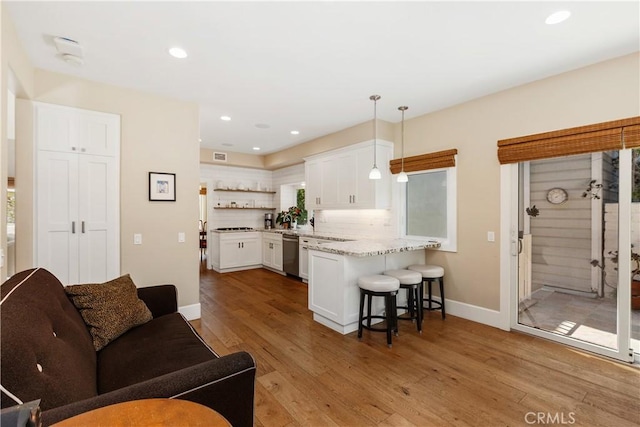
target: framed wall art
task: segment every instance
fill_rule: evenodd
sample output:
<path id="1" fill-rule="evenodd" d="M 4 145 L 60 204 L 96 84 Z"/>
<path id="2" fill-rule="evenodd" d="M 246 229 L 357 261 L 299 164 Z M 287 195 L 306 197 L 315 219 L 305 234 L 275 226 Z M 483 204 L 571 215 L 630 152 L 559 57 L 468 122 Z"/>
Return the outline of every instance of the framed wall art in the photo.
<path id="1" fill-rule="evenodd" d="M 149 172 L 149 201 L 176 201 L 176 174 L 172 173 Z"/>

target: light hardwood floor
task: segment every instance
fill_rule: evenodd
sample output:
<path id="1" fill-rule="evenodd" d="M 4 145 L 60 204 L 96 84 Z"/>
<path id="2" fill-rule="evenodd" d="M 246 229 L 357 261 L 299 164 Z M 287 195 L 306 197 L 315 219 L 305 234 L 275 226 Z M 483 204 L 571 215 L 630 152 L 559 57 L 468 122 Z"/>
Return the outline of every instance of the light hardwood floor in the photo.
<path id="1" fill-rule="evenodd" d="M 220 355 L 242 350 L 252 353 L 258 365 L 255 396 L 255 426 L 516 426 L 539 425 L 538 419 L 555 425 L 640 426 L 640 369 L 607 360 L 524 334 L 504 331 L 448 315 L 446 320 L 441 320 L 439 311 L 425 315 L 424 334 L 419 335 L 410 321 L 400 322 L 400 335 L 389 350 L 384 334 L 365 331 L 361 342 L 354 333 L 343 336 L 313 321 L 307 306 L 307 286 L 299 281 L 261 269 L 222 274 L 202 269 L 201 290 L 202 318 L 191 323 Z"/>

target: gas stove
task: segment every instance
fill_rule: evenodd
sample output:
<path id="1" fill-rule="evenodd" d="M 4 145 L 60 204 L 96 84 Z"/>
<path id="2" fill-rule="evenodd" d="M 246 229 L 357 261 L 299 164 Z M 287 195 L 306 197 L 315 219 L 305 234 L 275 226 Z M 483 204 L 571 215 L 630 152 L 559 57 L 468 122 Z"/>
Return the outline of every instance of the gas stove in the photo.
<path id="1" fill-rule="evenodd" d="M 248 227 L 223 227 L 215 229 L 218 231 L 250 231 L 254 230 L 254 228 Z"/>

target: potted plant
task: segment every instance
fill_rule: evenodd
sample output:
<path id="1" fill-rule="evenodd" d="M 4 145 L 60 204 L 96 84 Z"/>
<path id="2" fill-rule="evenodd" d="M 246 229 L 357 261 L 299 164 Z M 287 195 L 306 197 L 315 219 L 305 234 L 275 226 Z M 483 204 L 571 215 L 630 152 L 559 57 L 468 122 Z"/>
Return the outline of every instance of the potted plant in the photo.
<path id="1" fill-rule="evenodd" d="M 634 311 L 640 309 L 640 254 L 634 251 L 633 244 L 631 250 L 631 280 L 632 278 L 631 287 L 631 307 Z M 612 262 L 618 264 L 618 255 L 617 251 L 611 253 L 614 255 L 611 259 Z"/>
<path id="2" fill-rule="evenodd" d="M 634 311 L 640 309 L 640 254 L 634 251 L 634 248 L 632 244 L 631 249 L 631 307 Z M 618 251 L 610 251 L 607 253 L 611 256 L 610 261 L 617 265 L 618 263 Z M 591 260 L 591 266 L 598 267 L 604 272 L 604 266 L 597 260 Z M 606 278 L 603 275 L 604 284 L 608 286 L 614 288 L 606 282 Z M 617 266 L 613 269 L 617 270 Z"/>
<path id="3" fill-rule="evenodd" d="M 283 227 L 283 228 L 287 229 L 290 227 L 291 221 L 291 217 L 288 211 L 284 211 L 279 212 L 276 217 L 276 223 Z"/>
<path id="4" fill-rule="evenodd" d="M 276 218 L 276 223 L 281 225 L 285 228 L 291 228 L 293 223 L 294 225 L 300 217 L 306 216 L 306 211 L 296 206 L 291 206 L 288 210 L 279 212 Z"/>

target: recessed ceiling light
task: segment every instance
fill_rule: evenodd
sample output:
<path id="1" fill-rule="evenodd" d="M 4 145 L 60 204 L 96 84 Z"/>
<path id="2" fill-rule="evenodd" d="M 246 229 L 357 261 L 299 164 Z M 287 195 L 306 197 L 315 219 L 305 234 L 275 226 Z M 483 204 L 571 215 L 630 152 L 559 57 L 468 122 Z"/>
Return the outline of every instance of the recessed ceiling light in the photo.
<path id="1" fill-rule="evenodd" d="M 174 57 L 179 59 L 183 59 L 187 57 L 188 56 L 185 50 L 179 47 L 174 47 L 169 49 L 169 51 L 170 55 Z"/>
<path id="2" fill-rule="evenodd" d="M 253 150 L 258 151 L 260 150 L 260 147 L 253 147 Z"/>
<path id="3" fill-rule="evenodd" d="M 270 125 L 263 123 L 259 123 L 255 124 L 255 127 L 261 129 L 266 129 L 270 128 Z"/>
<path id="4" fill-rule="evenodd" d="M 220 117 L 221 120 L 226 121 L 230 121 L 231 119 L 231 117 L 229 116 L 224 115 Z"/>
<path id="5" fill-rule="evenodd" d="M 296 130 L 293 130 L 289 132 L 293 135 L 298 135 L 300 132 Z"/>
<path id="6" fill-rule="evenodd" d="M 570 17 L 571 16 L 571 12 L 567 10 L 561 10 L 563 11 L 558 11 L 553 13 L 546 18 L 545 23 L 549 25 L 552 25 L 560 23 L 564 21 Z"/>

